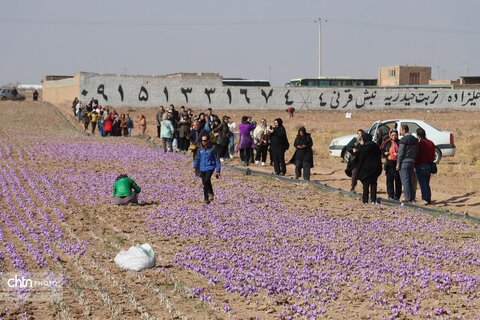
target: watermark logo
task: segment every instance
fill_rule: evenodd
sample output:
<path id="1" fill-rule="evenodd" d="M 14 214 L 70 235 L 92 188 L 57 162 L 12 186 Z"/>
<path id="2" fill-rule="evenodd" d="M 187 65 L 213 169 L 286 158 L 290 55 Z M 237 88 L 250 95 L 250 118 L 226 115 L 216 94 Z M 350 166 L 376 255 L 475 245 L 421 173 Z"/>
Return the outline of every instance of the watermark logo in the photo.
<path id="1" fill-rule="evenodd" d="M 62 288 L 65 282 L 65 280 L 63 276 L 59 274 L 48 272 L 44 273 L 5 273 L 0 275 L 0 301 L 15 300 L 25 300 L 48 301 L 58 301 L 62 299 Z"/>

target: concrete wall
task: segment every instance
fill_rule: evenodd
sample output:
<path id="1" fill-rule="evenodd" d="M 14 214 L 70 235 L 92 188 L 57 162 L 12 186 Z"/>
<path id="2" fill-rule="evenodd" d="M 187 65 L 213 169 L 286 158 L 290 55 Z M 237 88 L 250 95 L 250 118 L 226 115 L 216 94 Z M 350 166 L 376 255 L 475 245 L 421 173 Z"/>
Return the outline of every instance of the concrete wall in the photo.
<path id="1" fill-rule="evenodd" d="M 173 103 L 176 107 L 183 105 L 196 109 L 205 109 L 209 107 L 216 109 L 275 109 L 282 110 L 291 106 L 299 110 L 305 109 L 312 110 L 328 109 L 339 110 L 401 108 L 475 108 L 480 98 L 480 90 L 428 89 L 366 88 L 321 88 L 261 87 L 248 87 L 222 86 L 222 78 L 215 74 L 200 75 L 192 74 L 172 76 L 139 76 L 105 75 L 89 73 L 76 74 L 79 78 L 78 90 L 65 85 L 68 94 L 59 94 L 61 86 L 50 86 L 44 87 L 44 91 L 54 88 L 56 94 L 48 94 L 56 99 L 71 102 L 76 95 L 83 101 L 88 102 L 92 97 L 99 100 L 100 105 L 156 107 L 162 105 L 167 106 Z M 47 95 L 44 93 L 44 100 L 57 103 L 46 99 Z"/>
<path id="2" fill-rule="evenodd" d="M 77 73 L 74 77 L 64 78 L 60 79 L 48 80 L 52 78 L 46 76 L 43 81 L 43 93 L 42 100 L 49 102 L 56 105 L 70 105 L 74 98 L 79 96 L 80 90 L 80 73 Z"/>

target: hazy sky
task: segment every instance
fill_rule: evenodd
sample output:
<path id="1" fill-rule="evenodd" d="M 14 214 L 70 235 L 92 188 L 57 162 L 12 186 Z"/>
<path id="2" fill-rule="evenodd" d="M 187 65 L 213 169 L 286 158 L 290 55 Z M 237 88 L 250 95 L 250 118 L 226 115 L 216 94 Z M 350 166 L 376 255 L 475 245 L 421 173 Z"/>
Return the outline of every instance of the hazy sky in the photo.
<path id="1" fill-rule="evenodd" d="M 432 78 L 456 79 L 462 75 L 480 75 L 480 1 L 412 0 L 395 1 L 391 0 L 315 0 L 177 0 L 173 1 L 151 0 L 84 0 L 80 1 L 60 0 L 22 0 L 18 1 L 1 1 L 0 22 L 1 33 L 0 60 L 0 85 L 12 82 L 38 85 L 45 75 L 71 75 L 79 71 L 106 73 L 156 75 L 180 72 L 216 72 L 225 77 L 236 77 L 271 80 L 273 85 L 282 85 L 295 77 L 318 77 L 318 25 L 313 20 L 322 18 L 323 75 L 376 78 L 379 66 L 415 64 L 432 67 Z"/>

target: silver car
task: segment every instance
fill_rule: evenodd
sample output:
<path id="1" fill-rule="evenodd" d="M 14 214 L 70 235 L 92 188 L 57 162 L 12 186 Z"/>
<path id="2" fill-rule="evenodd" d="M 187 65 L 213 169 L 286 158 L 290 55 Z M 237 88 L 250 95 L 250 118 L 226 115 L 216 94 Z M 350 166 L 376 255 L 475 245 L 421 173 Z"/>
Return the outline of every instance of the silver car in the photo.
<path id="1" fill-rule="evenodd" d="M 4 101 L 5 100 L 15 100 L 22 101 L 26 99 L 25 95 L 19 93 L 15 90 L 12 88 L 0 88 L 0 100 Z"/>

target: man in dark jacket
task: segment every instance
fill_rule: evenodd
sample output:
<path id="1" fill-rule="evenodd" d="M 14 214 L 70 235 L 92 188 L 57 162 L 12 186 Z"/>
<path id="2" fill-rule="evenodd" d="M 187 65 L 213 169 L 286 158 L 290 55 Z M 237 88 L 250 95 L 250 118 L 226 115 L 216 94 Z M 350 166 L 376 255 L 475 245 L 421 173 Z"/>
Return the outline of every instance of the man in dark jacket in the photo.
<path id="1" fill-rule="evenodd" d="M 418 182 L 420 186 L 422 198 L 425 202 L 424 204 L 427 205 L 431 203 L 431 195 L 430 180 L 432 169 L 432 164 L 435 158 L 435 144 L 430 140 L 426 138 L 426 131 L 422 128 L 417 128 L 416 132 L 419 140 L 418 147 L 418 151 L 415 162 L 415 169 L 417 177 Z"/>
<path id="2" fill-rule="evenodd" d="M 201 137 L 204 136 L 208 135 L 205 130 L 203 124 L 199 121 L 197 120 L 193 122 L 192 129 L 189 133 L 188 138 L 189 142 L 194 144 L 195 148 L 192 149 L 192 152 L 193 160 L 195 160 L 198 149 L 201 145 Z"/>
<path id="3" fill-rule="evenodd" d="M 284 128 L 282 118 L 278 118 L 274 120 L 274 127 L 271 131 L 270 136 L 270 147 L 272 160 L 274 164 L 274 170 L 276 175 L 280 175 L 284 176 L 286 174 L 285 151 L 289 149 L 289 144 L 285 128 Z"/>
<path id="4" fill-rule="evenodd" d="M 414 174 L 415 160 L 418 150 L 418 139 L 414 136 L 409 133 L 409 128 L 407 124 L 401 124 L 400 131 L 400 135 L 403 136 L 399 143 L 399 147 L 397 159 L 397 163 L 396 170 L 400 172 L 400 177 L 404 190 L 405 202 L 415 202 L 415 191 L 413 183 L 414 179 Z"/>
<path id="5" fill-rule="evenodd" d="M 369 195 L 370 190 L 370 198 L 372 203 L 377 203 L 377 180 L 382 171 L 381 151 L 378 145 L 372 141 L 372 136 L 367 133 L 363 133 L 362 138 L 364 143 L 358 154 L 358 162 L 357 167 L 359 180 L 362 182 L 363 190 L 362 199 L 363 203 L 368 203 Z"/>

